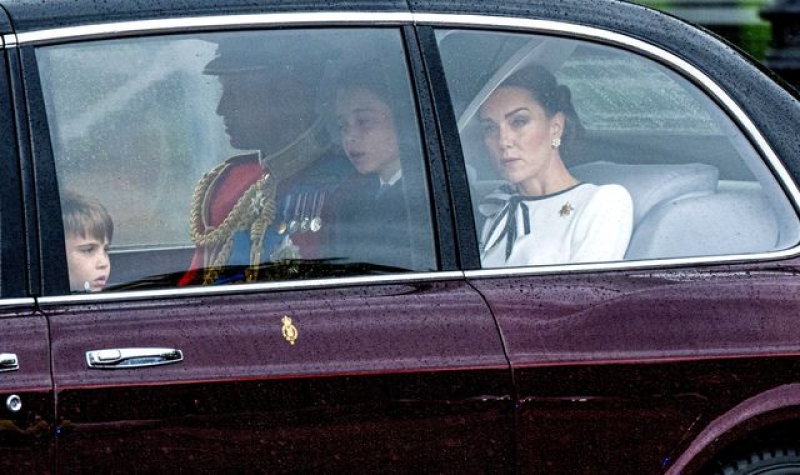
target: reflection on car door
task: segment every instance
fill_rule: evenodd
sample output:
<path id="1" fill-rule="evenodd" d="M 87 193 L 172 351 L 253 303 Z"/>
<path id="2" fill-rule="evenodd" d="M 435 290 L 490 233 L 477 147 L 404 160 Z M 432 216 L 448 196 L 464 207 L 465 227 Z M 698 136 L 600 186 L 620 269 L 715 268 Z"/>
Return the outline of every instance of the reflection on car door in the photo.
<path id="1" fill-rule="evenodd" d="M 482 473 L 499 471 L 509 462 L 511 414 L 507 411 L 510 393 L 507 365 L 492 317 L 477 294 L 462 281 L 454 280 L 243 294 L 69 304 L 44 298 L 43 309 L 51 320 L 57 395 L 62 423 L 58 457 L 60 473 L 92 472 L 101 473 L 128 466 L 147 473 L 187 471 L 252 473 L 377 471 Z M 99 353 L 98 368 L 87 367 L 87 351 L 132 349 L 143 355 L 146 348 L 180 350 L 183 360 L 149 367 L 147 363 L 169 362 L 171 357 L 144 357 L 134 361 L 146 365 L 135 369 L 113 364 L 114 352 Z"/>
<path id="2" fill-rule="evenodd" d="M 663 459 L 673 447 L 664 446 L 665 441 L 679 442 L 682 434 L 698 417 L 706 400 L 698 393 L 692 392 L 690 378 L 680 381 L 677 367 L 660 364 L 630 364 L 632 359 L 647 354 L 649 345 L 654 356 L 675 326 L 658 323 L 677 317 L 659 286 L 668 282 L 616 273 L 596 276 L 535 276 L 499 279 L 476 279 L 474 284 L 487 298 L 500 323 L 509 352 L 521 401 L 518 430 L 519 467 L 529 470 L 543 466 L 551 467 L 549 473 L 658 473 Z M 609 363 L 620 358 L 619 364 Z"/>
<path id="3" fill-rule="evenodd" d="M 794 274 L 752 265 L 658 272 L 619 272 L 590 275 L 534 276 L 501 279 L 481 278 L 473 281 L 494 310 L 506 341 L 520 397 L 517 453 L 522 471 L 533 471 L 535 467 L 550 466 L 548 473 L 660 473 L 701 430 L 724 411 L 761 392 L 792 382 L 797 372 L 797 359 L 789 354 L 799 338 L 794 325 L 786 324 L 787 314 L 796 315 L 798 289 Z M 764 357 L 763 352 L 785 349 L 786 356 Z"/>

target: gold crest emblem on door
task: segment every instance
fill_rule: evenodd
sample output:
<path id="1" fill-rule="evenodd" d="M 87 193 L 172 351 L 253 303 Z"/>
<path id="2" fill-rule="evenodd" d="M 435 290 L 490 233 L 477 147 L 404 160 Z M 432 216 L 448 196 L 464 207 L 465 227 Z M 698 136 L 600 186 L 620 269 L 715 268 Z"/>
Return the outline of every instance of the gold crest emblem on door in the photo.
<path id="1" fill-rule="evenodd" d="M 294 345 L 298 337 L 298 332 L 297 328 L 293 324 L 291 319 L 287 314 L 282 319 L 282 334 L 285 340 L 292 345 Z"/>

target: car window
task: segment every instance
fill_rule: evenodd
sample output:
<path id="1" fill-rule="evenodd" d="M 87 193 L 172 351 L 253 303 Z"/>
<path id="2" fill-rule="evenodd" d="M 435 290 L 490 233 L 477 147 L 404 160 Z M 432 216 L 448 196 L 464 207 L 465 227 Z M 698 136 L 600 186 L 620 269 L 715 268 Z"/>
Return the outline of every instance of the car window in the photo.
<path id="1" fill-rule="evenodd" d="M 525 265 L 542 265 L 760 253 L 789 247 L 798 243 L 798 217 L 765 162 L 733 120 L 702 89 L 673 70 L 649 58 L 619 48 L 561 37 L 485 31 L 439 30 L 437 37 L 458 125 L 471 189 L 483 268 Z"/>
<path id="2" fill-rule="evenodd" d="M 400 32 L 395 29 L 317 29 L 212 33 L 131 38 L 46 46 L 36 50 L 61 198 L 72 291 L 203 285 L 436 269 L 422 147 Z"/>

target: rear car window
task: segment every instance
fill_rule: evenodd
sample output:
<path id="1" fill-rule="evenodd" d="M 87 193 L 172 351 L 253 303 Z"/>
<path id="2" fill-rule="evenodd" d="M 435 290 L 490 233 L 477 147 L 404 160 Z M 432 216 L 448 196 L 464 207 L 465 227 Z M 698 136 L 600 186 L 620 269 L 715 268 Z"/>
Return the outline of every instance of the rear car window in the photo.
<path id="1" fill-rule="evenodd" d="M 311 30 L 251 31 L 142 37 L 45 46 L 36 50 L 61 198 L 66 239 L 76 236 L 108 250 L 108 269 L 71 277 L 71 291 L 187 286 L 430 270 L 436 268 L 425 172 L 425 162 L 400 32 L 395 29 L 319 29 Z M 71 271 L 77 268 L 68 243 L 66 250 Z"/>
<path id="2" fill-rule="evenodd" d="M 586 41 L 553 36 L 469 30 L 440 30 L 437 34 L 467 166 L 484 268 L 752 254 L 788 248 L 796 244 L 800 230 L 796 213 L 766 163 L 726 111 L 696 85 L 670 68 L 630 51 Z M 539 77 L 549 77 L 559 101 L 553 112 L 545 111 L 542 119 L 548 124 L 547 139 L 532 153 L 509 116 L 519 104 L 501 101 L 522 91 L 536 97 Z M 549 187 L 554 155 L 564 168 L 561 186 Z M 535 98 L 536 105 L 551 100 Z"/>

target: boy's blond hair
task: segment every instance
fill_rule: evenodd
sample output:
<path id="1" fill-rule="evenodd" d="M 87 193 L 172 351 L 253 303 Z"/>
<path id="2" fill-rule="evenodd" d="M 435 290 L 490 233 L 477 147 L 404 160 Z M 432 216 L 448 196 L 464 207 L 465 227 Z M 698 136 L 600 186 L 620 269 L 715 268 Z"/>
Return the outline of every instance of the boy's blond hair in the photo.
<path id="1" fill-rule="evenodd" d="M 97 200 L 69 190 L 62 191 L 61 202 L 62 214 L 65 236 L 75 236 L 96 238 L 101 240 L 105 238 L 110 243 L 113 237 L 114 227 L 112 218 L 102 204 Z"/>

